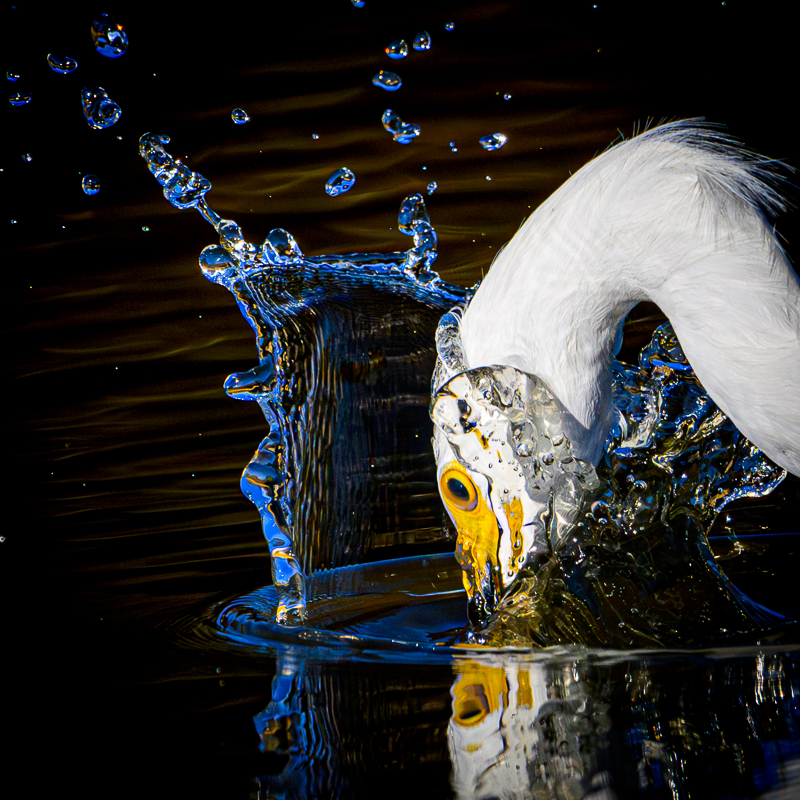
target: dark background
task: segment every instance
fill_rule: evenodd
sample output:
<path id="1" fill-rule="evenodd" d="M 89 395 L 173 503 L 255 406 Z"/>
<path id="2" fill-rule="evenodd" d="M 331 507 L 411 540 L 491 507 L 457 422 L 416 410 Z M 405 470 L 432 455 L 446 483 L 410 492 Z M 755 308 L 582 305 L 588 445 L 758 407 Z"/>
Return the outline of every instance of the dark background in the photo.
<path id="1" fill-rule="evenodd" d="M 412 2 L 355 7 L 347 0 L 325 3 L 184 5 L 20 3 L 3 11 L 4 68 L 23 75 L 7 91 L 31 90 L 28 107 L 4 106 L 3 194 L 6 199 L 5 315 L 6 522 L 0 547 L 7 619 L 4 659 L 7 707 L 23 707 L 21 718 L 6 726 L 6 778 L 30 792 L 79 791 L 83 797 L 138 796 L 245 797 L 253 788 L 251 777 L 275 766 L 259 750 L 250 720 L 268 701 L 273 663 L 267 656 L 251 659 L 181 641 L 182 624 L 215 601 L 266 582 L 270 565 L 253 508 L 238 493 L 238 476 L 264 432 L 256 404 L 234 403 L 220 389 L 225 375 L 254 365 L 252 334 L 227 293 L 203 280 L 196 257 L 216 237 L 199 215 L 170 207 L 137 153 L 137 138 L 147 130 L 171 135 L 171 152 L 212 180 L 211 207 L 241 224 L 246 237 L 258 243 L 274 226 L 287 228 L 307 254 L 405 249 L 410 242 L 395 231 L 400 199 L 436 179 L 440 189 L 426 200 L 440 243 L 436 268 L 446 280 L 472 285 L 525 216 L 575 170 L 617 138 L 659 121 L 700 116 L 721 124 L 750 147 L 791 167 L 800 165 L 796 131 L 796 29 L 783 3 L 644 3 Z M 101 85 L 122 108 L 121 121 L 105 131 L 89 129 L 78 99 L 83 86 Z M 114 61 L 93 52 L 89 24 L 103 10 L 124 24 L 131 48 Z M 406 148 L 394 143 L 379 123 L 385 107 L 422 126 L 422 136 Z M 392 62 L 381 51 L 394 38 L 412 39 L 421 28 L 432 33 L 432 50 Z M 326 177 L 342 164 L 354 170 L 358 181 L 349 194 L 332 200 L 322 190 Z M 405 85 L 392 95 L 372 86 L 370 78 L 380 68 L 398 71 Z M 51 50 L 75 57 L 80 67 L 68 76 L 52 73 L 45 60 Z M 790 255 L 797 253 L 798 214 L 793 210 L 778 221 Z M 510 137 L 504 149 L 488 154 L 477 145 L 478 137 L 500 131 Z M 102 192 L 88 198 L 79 183 L 86 172 L 98 174 Z M 229 112 L 240 105 L 252 116 L 248 125 L 234 126 Z M 447 792 L 446 770 L 432 776 L 431 791 Z"/>

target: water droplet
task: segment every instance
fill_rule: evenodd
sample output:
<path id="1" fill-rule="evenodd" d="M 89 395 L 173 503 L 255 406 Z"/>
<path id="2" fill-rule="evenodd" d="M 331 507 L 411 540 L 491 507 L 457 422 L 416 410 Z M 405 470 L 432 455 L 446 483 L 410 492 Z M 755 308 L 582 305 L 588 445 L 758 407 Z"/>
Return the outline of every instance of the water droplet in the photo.
<path id="1" fill-rule="evenodd" d="M 313 135 L 312 133 L 312 139 L 317 140 L 320 138 L 318 134 L 314 133 Z"/>
<path id="2" fill-rule="evenodd" d="M 82 180 L 82 186 L 84 193 L 91 196 L 97 194 L 100 190 L 100 182 L 96 175 L 92 174 L 87 174 Z"/>
<path id="3" fill-rule="evenodd" d="M 17 73 L 11 71 L 7 71 L 6 76 L 8 80 L 14 82 L 20 79 L 20 75 Z"/>
<path id="4" fill-rule="evenodd" d="M 455 142 L 453 142 L 451 141 L 449 145 L 452 152 L 457 152 L 457 147 L 455 146 Z"/>
<path id="5" fill-rule="evenodd" d="M 400 77 L 395 73 L 384 70 L 380 70 L 372 79 L 373 84 L 388 91 L 395 91 L 401 87 L 402 81 Z"/>
<path id="6" fill-rule="evenodd" d="M 504 99 L 506 100 L 510 100 L 512 97 L 513 96 L 509 93 L 505 93 L 504 95 Z"/>
<path id="7" fill-rule="evenodd" d="M 386 54 L 393 59 L 398 59 L 405 58 L 408 54 L 409 51 L 407 43 L 402 38 L 391 42 L 385 49 Z"/>
<path id="8" fill-rule="evenodd" d="M 123 30 L 123 26 L 117 23 L 106 14 L 102 14 L 99 18 L 93 21 L 91 28 L 91 35 L 97 52 L 108 58 L 117 58 L 124 54 L 128 47 L 128 38 Z"/>
<path id="9" fill-rule="evenodd" d="M 453 22 L 449 22 L 445 24 L 445 29 L 448 31 L 453 31 L 455 26 Z"/>
<path id="10" fill-rule="evenodd" d="M 240 108 L 236 108 L 231 112 L 231 117 L 235 124 L 240 125 L 244 124 L 250 121 L 250 117 L 244 110 Z"/>
<path id="11" fill-rule="evenodd" d="M 420 134 L 420 129 L 418 125 L 406 123 L 391 109 L 387 109 L 382 116 L 382 124 L 387 131 L 392 134 L 395 141 L 405 145 L 409 144 L 412 140 Z"/>
<path id="12" fill-rule="evenodd" d="M 530 457 L 533 453 L 533 441 L 530 439 L 523 439 L 517 446 L 516 451 L 519 456 L 524 457 Z"/>
<path id="13" fill-rule="evenodd" d="M 271 231 L 268 235 L 263 247 L 264 253 L 269 263 L 277 265 L 291 263 L 301 260 L 303 255 L 293 236 L 288 231 L 279 228 Z"/>
<path id="14" fill-rule="evenodd" d="M 551 440 L 554 446 L 559 447 L 564 443 L 565 439 L 564 434 L 559 432 L 552 436 Z"/>
<path id="15" fill-rule="evenodd" d="M 14 106 L 20 106 L 25 105 L 31 101 L 32 96 L 30 92 L 14 92 L 9 97 L 9 102 Z"/>
<path id="16" fill-rule="evenodd" d="M 26 153 L 22 155 L 22 159 L 27 162 L 33 161 L 32 160 L 32 156 L 30 153 Z"/>
<path id="17" fill-rule="evenodd" d="M 479 140 L 482 147 L 487 150 L 495 150 L 501 148 L 507 141 L 507 135 L 500 133 L 496 133 L 491 135 L 483 137 Z"/>
<path id="18" fill-rule="evenodd" d="M 438 185 L 434 180 L 427 185 L 427 192 L 429 195 L 435 192 L 438 187 Z"/>
<path id="19" fill-rule="evenodd" d="M 551 466 L 554 462 L 554 455 L 548 452 L 541 455 L 541 462 L 547 466 Z"/>
<path id="20" fill-rule="evenodd" d="M 360 8 L 364 7 L 365 3 L 365 0 L 351 0 L 352 3 L 354 7 Z"/>
<path id="21" fill-rule="evenodd" d="M 418 51 L 429 50 L 431 46 L 431 38 L 429 33 L 423 30 L 417 33 L 413 41 L 413 48 Z"/>
<path id="22" fill-rule="evenodd" d="M 76 60 L 70 57 L 57 53 L 49 53 L 47 57 L 47 61 L 51 68 L 57 73 L 66 74 L 75 70 L 79 66 Z"/>
<path id="23" fill-rule="evenodd" d="M 326 193 L 330 196 L 336 196 L 344 193 L 350 190 L 355 182 L 355 175 L 350 169 L 343 167 L 334 172 L 329 178 L 325 186 Z"/>
<path id="24" fill-rule="evenodd" d="M 487 175 L 486 178 L 487 181 L 491 181 L 492 180 L 491 177 Z"/>
<path id="25" fill-rule="evenodd" d="M 111 100 L 105 90 L 101 87 L 83 87 L 81 94 L 81 98 L 85 117 L 91 128 L 102 129 L 109 127 L 117 122 L 121 115 L 121 109 L 118 104 Z"/>
<path id="26" fill-rule="evenodd" d="M 148 226 L 142 226 L 141 229 L 144 232 L 149 232 L 149 230 L 150 230 Z"/>
<path id="27" fill-rule="evenodd" d="M 636 480 L 633 484 L 633 488 L 638 491 L 643 491 L 647 489 L 647 483 L 642 480 Z"/>

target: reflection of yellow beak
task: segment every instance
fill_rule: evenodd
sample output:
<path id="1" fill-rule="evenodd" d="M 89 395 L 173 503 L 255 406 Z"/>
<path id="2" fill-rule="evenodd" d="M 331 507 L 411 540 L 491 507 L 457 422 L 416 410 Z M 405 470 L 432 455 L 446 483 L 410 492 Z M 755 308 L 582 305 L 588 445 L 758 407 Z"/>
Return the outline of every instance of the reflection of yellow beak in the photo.
<path id="1" fill-rule="evenodd" d="M 479 725 L 487 717 L 499 709 L 505 709 L 508 704 L 508 685 L 503 668 L 470 663 L 459 669 L 461 673 L 452 687 L 453 707 L 452 721 L 463 728 Z"/>

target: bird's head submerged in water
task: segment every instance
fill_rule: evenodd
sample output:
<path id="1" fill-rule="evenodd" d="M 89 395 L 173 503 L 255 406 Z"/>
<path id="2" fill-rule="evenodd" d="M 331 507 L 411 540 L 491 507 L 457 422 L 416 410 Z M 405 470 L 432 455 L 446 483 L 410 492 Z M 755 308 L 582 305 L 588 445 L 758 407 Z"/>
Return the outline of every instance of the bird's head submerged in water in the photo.
<path id="1" fill-rule="evenodd" d="M 473 623 L 485 620 L 524 570 L 535 570 L 538 562 L 548 559 L 566 541 L 577 524 L 585 499 L 598 485 L 593 466 L 574 457 L 569 434 L 576 422 L 540 379 L 509 366 L 467 368 L 461 351 L 457 318 L 452 313 L 444 316 L 437 333 L 439 361 L 435 375 L 431 415 L 435 425 L 434 442 L 439 493 L 457 530 L 456 555 L 461 565 Z"/>

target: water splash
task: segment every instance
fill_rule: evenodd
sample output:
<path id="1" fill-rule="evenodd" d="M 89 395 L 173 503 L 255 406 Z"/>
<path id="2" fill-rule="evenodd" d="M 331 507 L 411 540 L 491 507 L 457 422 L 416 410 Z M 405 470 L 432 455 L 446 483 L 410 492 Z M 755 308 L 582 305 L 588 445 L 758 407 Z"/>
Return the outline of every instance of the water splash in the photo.
<path id="1" fill-rule="evenodd" d="M 253 369 L 229 376 L 224 388 L 231 397 L 259 402 L 270 428 L 243 474 L 241 488 L 259 511 L 272 558 L 278 621 L 299 622 L 306 617 L 306 580 L 314 570 L 356 563 L 378 548 L 413 541 L 442 539 L 441 517 L 427 441 L 410 433 L 425 424 L 429 394 L 428 376 L 434 364 L 433 331 L 442 312 L 468 295 L 466 290 L 446 284 L 429 268 L 436 257 L 436 235 L 419 194 L 404 199 L 397 219 L 400 232 L 413 238 L 411 249 L 385 254 L 306 256 L 291 235 L 283 229 L 271 230 L 263 245 L 248 243 L 234 221 L 223 219 L 206 204 L 211 183 L 166 152 L 167 136 L 146 134 L 140 138 L 140 152 L 168 200 L 178 208 L 196 208 L 218 233 L 219 242 L 204 249 L 199 260 L 204 277 L 230 290 L 256 334 L 259 362 Z M 325 500 L 320 502 L 319 488 L 324 486 Z"/>
<path id="2" fill-rule="evenodd" d="M 431 37 L 429 33 L 423 30 L 417 33 L 413 41 L 412 45 L 415 50 L 422 51 L 429 50 L 431 47 Z"/>
<path id="3" fill-rule="evenodd" d="M 702 390 L 669 327 L 659 329 L 635 366 L 615 362 L 612 373 L 617 422 L 609 437 L 606 455 L 596 469 L 574 458 L 563 411 L 538 380 L 510 367 L 467 370 L 458 338 L 458 315 L 442 313 L 469 300 L 472 291 L 445 283 L 431 268 L 437 254 L 437 237 L 420 194 L 405 197 L 398 213 L 398 231 L 413 238 L 413 247 L 395 253 L 307 256 L 288 230 L 273 229 L 261 245 L 248 242 L 237 223 L 220 218 L 206 202 L 212 184 L 165 151 L 168 137 L 144 134 L 139 149 L 172 205 L 197 208 L 220 237 L 199 256 L 203 276 L 231 291 L 256 335 L 258 364 L 225 380 L 229 396 L 259 403 L 270 428 L 242 476 L 241 489 L 257 508 L 272 557 L 275 603 L 268 607 L 280 622 L 302 623 L 306 619 L 307 583 L 314 571 L 357 564 L 381 547 L 423 537 L 441 540 L 440 510 L 427 443 L 411 432 L 423 430 L 430 391 L 426 381 L 435 364 L 433 416 L 440 428 L 468 438 L 452 444 L 463 472 L 473 467 L 490 477 L 500 469 L 517 478 L 531 499 L 524 508 L 506 500 L 510 527 L 519 533 L 493 563 L 480 564 L 460 532 L 456 545 L 474 629 L 467 637 L 470 644 L 526 647 L 577 642 L 596 646 L 681 645 L 747 637 L 777 623 L 780 617 L 754 604 L 731 585 L 712 558 L 706 534 L 712 520 L 733 498 L 767 494 L 785 475 L 740 435 Z M 496 444 L 503 464 L 468 449 L 475 430 Z M 261 625 L 257 607 L 229 615 L 232 625 Z M 528 527 L 513 522 L 530 507 L 537 511 Z M 297 636 L 317 636 L 300 628 Z"/>
<path id="4" fill-rule="evenodd" d="M 82 188 L 85 194 L 90 196 L 95 195 L 100 192 L 100 182 L 96 175 L 92 174 L 88 174 L 82 178 Z"/>
<path id="5" fill-rule="evenodd" d="M 399 39 L 391 42 L 385 49 L 386 54 L 393 59 L 399 59 L 407 57 L 409 52 L 408 46 L 405 40 Z"/>
<path id="6" fill-rule="evenodd" d="M 768 495 L 787 475 L 740 434 L 708 396 L 695 377 L 669 324 L 658 329 L 635 367 L 615 362 L 611 371 L 617 420 L 609 435 L 604 456 L 597 468 L 572 456 L 570 438 L 576 422 L 538 378 L 511 367 L 465 368 L 457 319 L 451 314 L 442 319 L 437 337 L 439 360 L 434 377 L 435 394 L 432 408 L 438 453 L 451 446 L 455 461 L 444 460 L 443 482 L 451 473 L 476 493 L 469 519 L 443 486 L 443 495 L 459 532 L 456 554 L 465 571 L 475 643 L 501 645 L 578 643 L 618 647 L 699 644 L 754 634 L 783 620 L 737 591 L 718 569 L 709 549 L 706 533 L 721 508 L 739 497 Z M 473 520 L 489 502 L 491 519 L 502 513 L 502 535 L 490 527 L 497 542 L 481 539 Z"/>
<path id="7" fill-rule="evenodd" d="M 123 31 L 123 26 L 110 18 L 107 14 L 103 13 L 100 17 L 92 22 L 91 29 L 91 34 L 95 48 L 101 55 L 110 58 L 118 58 L 126 52 L 129 44 L 127 34 Z"/>
<path id="8" fill-rule="evenodd" d="M 397 74 L 384 70 L 380 70 L 372 79 L 373 84 L 388 91 L 395 91 L 402 87 L 402 80 Z"/>
<path id="9" fill-rule="evenodd" d="M 73 58 L 56 53 L 49 53 L 47 57 L 47 61 L 52 70 L 58 73 L 65 74 L 69 73 L 77 69 L 78 65 L 77 61 Z"/>
<path id="10" fill-rule="evenodd" d="M 242 108 L 237 108 L 232 111 L 231 116 L 232 119 L 235 124 L 240 125 L 244 124 L 250 121 L 250 117 Z"/>
<path id="11" fill-rule="evenodd" d="M 487 150 L 496 150 L 504 146 L 507 141 L 507 135 L 500 133 L 496 133 L 480 138 L 479 142 L 482 147 Z"/>
<path id="12" fill-rule="evenodd" d="M 413 141 L 420 133 L 420 127 L 415 124 L 411 124 L 404 122 L 392 109 L 387 109 L 382 116 L 382 124 L 387 131 L 392 134 L 395 141 L 401 144 L 406 145 Z"/>
<path id="13" fill-rule="evenodd" d="M 342 167 L 331 174 L 325 185 L 325 191 L 330 196 L 337 196 L 350 190 L 354 184 L 356 179 L 354 173 L 346 167 Z"/>
<path id="14" fill-rule="evenodd" d="M 10 104 L 14 106 L 21 106 L 30 103 L 33 95 L 27 91 L 22 92 L 18 92 L 12 93 L 9 97 Z"/>
<path id="15" fill-rule="evenodd" d="M 119 105 L 110 99 L 106 91 L 101 87 L 83 87 L 81 94 L 81 99 L 84 115 L 89 125 L 95 129 L 104 129 L 110 127 L 118 121 L 121 115 L 121 109 Z"/>

